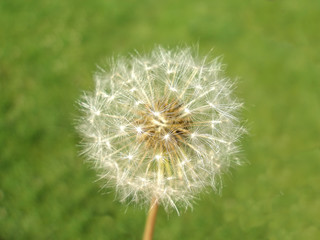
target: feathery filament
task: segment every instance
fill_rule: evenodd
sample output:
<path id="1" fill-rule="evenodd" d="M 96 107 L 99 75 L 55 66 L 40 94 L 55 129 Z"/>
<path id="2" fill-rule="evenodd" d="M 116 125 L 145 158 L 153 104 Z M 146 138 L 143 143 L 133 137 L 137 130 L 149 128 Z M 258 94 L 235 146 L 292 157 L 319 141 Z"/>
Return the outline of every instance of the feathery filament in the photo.
<path id="1" fill-rule="evenodd" d="M 200 190 L 208 186 L 217 189 L 222 170 L 227 169 L 232 163 L 240 164 L 236 154 L 238 150 L 237 143 L 244 131 L 236 114 L 242 105 L 232 95 L 233 84 L 228 78 L 224 77 L 221 64 L 217 58 L 211 61 L 201 60 L 194 56 L 190 49 L 168 50 L 158 47 L 148 56 L 133 56 L 129 59 L 119 59 L 112 64 L 110 72 L 102 71 L 95 75 L 96 88 L 93 94 L 85 95 L 80 103 L 84 113 L 79 124 L 79 129 L 83 136 L 84 146 L 84 151 L 100 172 L 101 178 L 106 180 L 106 186 L 115 186 L 121 202 L 129 201 L 141 204 L 148 204 L 154 198 L 168 210 L 172 207 L 178 211 L 179 206 L 192 206 L 192 201 Z"/>

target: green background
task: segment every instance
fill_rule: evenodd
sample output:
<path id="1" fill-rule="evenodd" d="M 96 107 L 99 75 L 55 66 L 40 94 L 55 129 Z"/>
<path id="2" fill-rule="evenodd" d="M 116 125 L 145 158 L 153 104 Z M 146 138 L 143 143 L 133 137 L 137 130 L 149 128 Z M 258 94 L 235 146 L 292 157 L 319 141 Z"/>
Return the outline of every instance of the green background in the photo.
<path id="1" fill-rule="evenodd" d="M 91 90 L 93 86 L 92 76 L 98 64 L 113 56 L 123 55 L 136 50 L 149 52 L 156 44 L 171 47 L 182 45 L 198 45 L 201 55 L 213 48 L 213 55 L 222 56 L 227 66 L 227 74 L 233 78 L 239 77 L 237 95 L 244 100 L 246 107 L 243 114 L 250 133 L 242 140 L 245 163 L 224 176 L 224 186 L 221 196 L 211 192 L 202 195 L 192 209 L 182 213 L 180 217 L 173 212 L 168 215 L 160 208 L 156 226 L 155 239 L 282 239 L 317 239 L 320 235 L 320 143 L 319 139 L 320 127 L 320 1 L 277 0 L 225 1 L 158 0 L 148 1 L 93 0 L 89 1 L 65 0 L 1 0 L 0 8 L 0 239 L 140 239 L 143 232 L 146 210 L 132 206 L 126 207 L 113 200 L 115 196 L 113 190 L 101 190 L 94 171 L 79 155 L 79 138 L 74 129 L 74 124 L 79 112 L 75 103 L 84 90 Z"/>

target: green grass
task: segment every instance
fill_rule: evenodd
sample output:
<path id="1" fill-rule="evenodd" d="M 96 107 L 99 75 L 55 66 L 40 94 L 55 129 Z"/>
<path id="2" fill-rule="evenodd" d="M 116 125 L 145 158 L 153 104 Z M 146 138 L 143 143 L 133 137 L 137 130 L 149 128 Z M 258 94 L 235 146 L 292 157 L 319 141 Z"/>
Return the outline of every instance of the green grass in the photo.
<path id="1" fill-rule="evenodd" d="M 133 206 L 125 207 L 114 200 L 114 191 L 100 191 L 94 171 L 78 155 L 79 138 L 74 129 L 74 121 L 79 114 L 75 104 L 82 91 L 93 89 L 92 75 L 98 64 L 115 55 L 127 54 L 135 49 L 149 51 L 156 44 L 167 46 L 199 44 L 200 53 L 204 54 L 214 47 L 214 55 L 223 55 L 224 61 L 228 65 L 227 72 L 232 78 L 240 77 L 237 93 L 246 103 L 244 118 L 248 120 L 250 134 L 243 140 L 243 154 L 248 162 L 224 177 L 224 186 L 221 197 L 211 192 L 200 197 L 193 209 L 184 213 L 179 217 L 174 213 L 168 215 L 160 208 L 154 239 L 275 239 L 284 240 L 317 239 L 320 235 L 320 193 L 319 189 L 320 175 L 320 37 L 319 33 L 320 11 L 320 1 L 277 0 L 241 1 L 171 1 L 121 1 L 111 0 L 71 1 L 1 0 L 0 5 L 0 239 L 141 239 L 146 211 Z"/>

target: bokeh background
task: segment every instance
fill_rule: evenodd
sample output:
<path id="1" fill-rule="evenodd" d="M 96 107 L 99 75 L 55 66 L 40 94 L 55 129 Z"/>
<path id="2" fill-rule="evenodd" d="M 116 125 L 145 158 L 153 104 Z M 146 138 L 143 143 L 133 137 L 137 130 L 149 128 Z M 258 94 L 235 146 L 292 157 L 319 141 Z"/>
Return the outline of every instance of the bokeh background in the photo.
<path id="1" fill-rule="evenodd" d="M 113 190 L 101 191 L 95 172 L 78 154 L 79 137 L 74 129 L 74 123 L 79 113 L 75 103 L 84 90 L 91 90 L 93 86 L 92 76 L 98 64 L 113 56 L 124 55 L 135 50 L 148 52 L 157 44 L 169 47 L 180 45 L 198 45 L 200 54 L 206 54 L 212 47 L 214 56 L 222 56 L 227 66 L 227 74 L 233 78 L 239 78 L 237 95 L 244 100 L 246 106 L 243 115 L 247 122 L 250 134 L 243 139 L 243 153 L 246 163 L 224 176 L 224 187 L 220 196 L 211 192 L 200 197 L 193 209 L 182 213 L 180 217 L 173 212 L 169 216 L 160 208 L 154 239 L 282 239 L 319 239 L 320 233 L 320 140 L 320 1 L 276 0 L 225 1 L 211 0 L 204 1 L 180 0 L 143 0 L 139 1 L 99 0 L 84 1 L 74 0 L 0 0 L 0 239 L 140 239 L 144 228 L 146 210 L 132 206 L 126 207 L 113 200 L 115 196 Z"/>

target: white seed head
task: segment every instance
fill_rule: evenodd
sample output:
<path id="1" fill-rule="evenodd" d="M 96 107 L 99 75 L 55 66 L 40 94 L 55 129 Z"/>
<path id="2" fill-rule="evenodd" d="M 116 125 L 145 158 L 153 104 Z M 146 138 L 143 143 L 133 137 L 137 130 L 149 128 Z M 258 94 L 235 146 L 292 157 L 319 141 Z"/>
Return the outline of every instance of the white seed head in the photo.
<path id="1" fill-rule="evenodd" d="M 218 189 L 219 181 L 222 171 L 226 169 L 233 163 L 239 161 L 235 156 L 238 151 L 237 143 L 244 131 L 236 114 L 242 105 L 232 96 L 233 83 L 223 75 L 222 64 L 216 59 L 209 61 L 200 59 L 194 55 L 190 49 L 166 50 L 158 46 L 150 55 L 142 56 L 138 55 L 125 59 L 114 61 L 109 72 L 101 71 L 95 75 L 96 90 L 91 94 L 85 95 L 80 102 L 83 113 L 79 126 L 84 142 L 84 151 L 95 166 L 101 173 L 101 179 L 105 181 L 106 185 L 116 187 L 118 199 L 122 202 L 130 202 L 149 205 L 150 201 L 155 198 L 167 210 L 173 208 L 178 211 L 179 207 L 192 207 L 192 202 L 199 192 L 208 186 Z"/>

